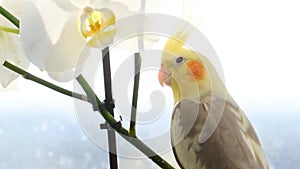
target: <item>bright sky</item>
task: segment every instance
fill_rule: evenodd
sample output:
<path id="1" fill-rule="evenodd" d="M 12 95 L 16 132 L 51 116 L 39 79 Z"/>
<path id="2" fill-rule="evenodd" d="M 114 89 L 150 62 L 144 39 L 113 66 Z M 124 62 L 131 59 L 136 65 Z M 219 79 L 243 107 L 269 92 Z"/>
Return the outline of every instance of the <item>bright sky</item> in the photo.
<path id="1" fill-rule="evenodd" d="M 291 106 L 299 105 L 300 95 L 300 82 L 298 73 L 300 72 L 299 62 L 300 54 L 299 48 L 300 42 L 300 27 L 299 18 L 300 14 L 298 1 L 292 0 L 279 0 L 275 1 L 267 0 L 256 0 L 250 1 L 232 0 L 228 1 L 216 0 L 203 0 L 195 2 L 192 17 L 192 22 L 198 25 L 199 30 L 208 38 L 218 55 L 224 70 L 226 84 L 230 93 L 232 94 L 236 101 L 242 105 L 241 107 L 257 106 L 267 108 L 273 105 L 285 107 L 286 106 L 293 110 L 300 109 Z M 14 82 L 5 90 L 1 89 L 1 101 L 10 102 L 8 98 L 23 97 L 39 100 L 51 91 L 20 78 Z M 44 74 L 40 73 L 35 67 L 31 66 L 29 70 L 40 76 L 47 78 Z M 176 5 L 181 4 L 179 0 L 177 4 L 173 3 L 165 6 L 166 10 L 171 11 L 173 5 L 178 9 Z M 43 99 L 57 100 L 62 97 L 55 94 Z M 62 85 L 70 87 L 71 83 Z M 187 15 L 185 10 L 185 19 Z M 157 77 L 148 77 L 155 79 Z"/>
<path id="2" fill-rule="evenodd" d="M 224 1 L 217 0 L 203 1 L 202 5 L 199 5 L 199 11 L 203 11 L 204 21 L 199 26 L 199 28 L 212 44 L 217 52 L 223 66 L 224 70 L 227 87 L 235 99 L 239 102 L 247 104 L 258 104 L 258 106 L 278 106 L 299 105 L 300 91 L 300 81 L 299 76 L 300 68 L 298 64 L 300 60 L 300 53 L 299 49 L 300 41 L 300 23 L 298 22 L 300 14 L 299 7 L 300 5 L 298 1 L 290 0 L 285 1 L 281 0 L 274 1 L 268 0 L 241 1 L 237 0 Z"/>

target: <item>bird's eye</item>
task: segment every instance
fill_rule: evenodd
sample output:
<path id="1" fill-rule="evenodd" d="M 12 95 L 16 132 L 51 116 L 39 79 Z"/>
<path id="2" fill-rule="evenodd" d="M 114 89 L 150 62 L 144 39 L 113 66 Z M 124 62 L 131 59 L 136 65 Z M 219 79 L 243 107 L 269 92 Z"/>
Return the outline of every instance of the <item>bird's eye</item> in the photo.
<path id="1" fill-rule="evenodd" d="M 179 64 L 180 64 L 184 63 L 185 59 L 186 58 L 184 58 L 180 56 L 181 57 L 177 57 L 176 59 L 176 63 Z"/>

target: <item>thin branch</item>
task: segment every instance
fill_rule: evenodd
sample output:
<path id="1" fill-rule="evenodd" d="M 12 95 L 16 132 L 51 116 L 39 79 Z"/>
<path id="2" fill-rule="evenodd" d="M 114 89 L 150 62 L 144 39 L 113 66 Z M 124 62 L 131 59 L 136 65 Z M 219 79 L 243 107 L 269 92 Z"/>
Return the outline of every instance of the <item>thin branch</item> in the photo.
<path id="1" fill-rule="evenodd" d="M 44 80 L 33 75 L 24 70 L 23 69 L 16 66 L 7 61 L 5 61 L 2 65 L 9 69 L 23 76 L 24 79 L 30 80 L 42 85 L 58 92 L 71 97 L 86 101 L 88 101 L 87 98 L 87 96 L 70 91 L 66 89 L 60 87 L 56 85 Z"/>
<path id="2" fill-rule="evenodd" d="M 134 80 L 133 95 L 132 99 L 131 116 L 131 120 L 130 124 L 129 135 L 132 137 L 136 137 L 136 112 L 137 108 L 138 94 L 139 86 L 140 74 L 141 62 L 141 58 L 139 53 L 135 53 L 134 60 L 135 58 L 135 63 L 134 61 L 135 67 Z"/>
<path id="3" fill-rule="evenodd" d="M 76 98 L 81 100 L 90 102 L 93 106 L 98 108 L 99 111 L 103 117 L 110 126 L 112 128 L 116 131 L 126 140 L 133 145 L 159 166 L 162 168 L 167 169 L 175 169 L 170 164 L 158 155 L 138 138 L 130 137 L 129 138 L 129 133 L 125 128 L 124 129 L 119 121 L 118 123 L 106 108 L 105 109 L 104 103 L 101 102 L 92 89 L 86 81 L 81 75 L 76 78 L 79 83 L 86 93 L 88 95 L 86 96 L 76 93 L 70 91 L 62 88 L 35 76 L 16 66 L 12 64 L 7 61 L 5 61 L 3 65 L 4 66 L 13 71 L 23 76 L 24 78 L 32 81 L 42 85 L 65 95 Z"/>
<path id="4" fill-rule="evenodd" d="M 7 19 L 18 28 L 19 28 L 20 22 L 17 18 L 8 11 L 1 6 L 0 7 L 0 14 L 2 15 Z"/>
<path id="5" fill-rule="evenodd" d="M 103 62 L 103 77 L 105 80 L 104 79 L 105 97 L 105 101 L 106 107 L 111 114 L 113 117 L 114 115 L 114 107 L 115 107 L 113 98 L 112 93 L 111 71 L 110 62 L 110 56 L 109 47 L 107 47 L 102 50 Z M 118 169 L 117 149 L 116 144 L 116 140 L 115 131 L 113 130 L 107 130 L 108 138 L 109 155 L 110 169 Z"/>
<path id="6" fill-rule="evenodd" d="M 100 101 L 100 100 L 96 95 L 93 90 L 89 85 L 88 83 L 82 75 L 79 75 L 76 79 L 86 93 L 88 98 L 88 99 L 93 106 L 98 108 L 101 114 L 104 118 L 110 125 L 118 123 L 111 114 L 106 108 L 106 106 L 104 109 L 105 103 Z M 127 130 L 123 128 L 122 130 L 119 130 L 117 131 L 124 135 L 128 135 L 128 134 Z"/>
<path id="7" fill-rule="evenodd" d="M 93 107 L 98 106 L 98 109 L 101 114 L 106 121 L 110 126 L 112 128 L 122 137 L 142 152 L 149 158 L 159 166 L 162 168 L 167 169 L 175 169 L 170 164 L 158 155 L 151 149 L 138 138 L 131 137 L 130 138 L 129 133 L 126 129 L 122 127 L 121 122 L 117 122 L 107 109 L 102 105 L 105 105 L 105 103 L 101 102 L 99 98 L 96 95 L 93 90 L 89 85 L 82 75 L 81 75 L 76 78 L 79 83 L 85 92 L 86 92 L 87 96 L 93 105 Z"/>

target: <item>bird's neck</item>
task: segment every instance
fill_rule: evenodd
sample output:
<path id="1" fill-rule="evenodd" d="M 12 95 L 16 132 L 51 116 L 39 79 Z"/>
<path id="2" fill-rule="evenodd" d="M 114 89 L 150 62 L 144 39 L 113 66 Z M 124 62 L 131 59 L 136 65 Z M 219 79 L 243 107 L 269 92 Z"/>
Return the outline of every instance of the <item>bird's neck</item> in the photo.
<path id="1" fill-rule="evenodd" d="M 172 83 L 170 86 L 172 90 L 173 94 L 174 102 L 174 104 L 180 100 L 181 100 L 182 95 L 180 89 L 180 88 L 177 83 Z"/>
<path id="2" fill-rule="evenodd" d="M 202 82 L 198 81 L 200 82 L 192 83 L 190 82 L 179 84 L 175 82 L 170 85 L 170 86 L 172 89 L 174 99 L 174 103 L 175 103 L 182 100 L 183 98 L 187 98 L 193 100 L 199 100 L 199 97 L 204 94 L 211 91 L 211 85 L 205 84 L 204 84 L 203 80 Z"/>
<path id="3" fill-rule="evenodd" d="M 209 93 L 212 95 L 228 100 L 232 100 L 225 87 L 221 80 L 205 79 L 206 80 L 191 82 L 193 81 L 185 81 L 178 83 L 176 81 L 172 81 L 171 85 L 170 86 L 172 89 L 174 100 L 174 104 L 175 104 L 185 98 L 193 100 L 198 101 L 200 97 Z M 233 100 L 232 103 L 236 103 Z"/>

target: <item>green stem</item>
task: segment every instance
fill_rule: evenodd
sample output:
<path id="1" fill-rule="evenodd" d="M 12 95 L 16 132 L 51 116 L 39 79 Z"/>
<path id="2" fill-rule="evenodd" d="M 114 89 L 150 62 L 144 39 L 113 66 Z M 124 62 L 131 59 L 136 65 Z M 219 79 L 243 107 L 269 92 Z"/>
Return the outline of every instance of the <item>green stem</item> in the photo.
<path id="1" fill-rule="evenodd" d="M 19 29 L 16 29 L 3 26 L 0 26 L 0 30 L 11 33 L 18 34 L 19 34 Z"/>
<path id="2" fill-rule="evenodd" d="M 103 104 L 96 95 L 92 89 L 86 81 L 81 75 L 77 77 L 77 80 L 84 90 L 86 92 L 87 96 L 86 96 L 76 93 L 70 91 L 53 84 L 35 76 L 16 66 L 7 61 L 5 61 L 3 65 L 4 66 L 9 69 L 21 75 L 26 79 L 35 82 L 65 95 L 76 98 L 81 100 L 90 102 L 93 106 L 98 107 L 99 111 L 104 118 L 111 127 L 116 131 L 126 140 L 133 145 L 159 166 L 162 168 L 167 169 L 175 169 L 170 164 L 158 155 L 138 138 L 130 137 L 128 131 L 120 125 L 115 125 L 118 124 L 122 124 L 119 122 L 117 122 L 107 109 L 105 109 L 100 105 L 104 105 Z"/>
<path id="3" fill-rule="evenodd" d="M 110 126 L 112 128 L 122 137 L 142 152 L 149 158 L 159 166 L 162 168 L 167 169 L 175 169 L 170 164 L 158 155 L 138 138 L 132 137 L 129 136 L 129 132 L 124 128 L 122 127 L 120 122 L 117 122 L 107 109 L 103 107 L 104 103 L 102 103 L 98 97 L 96 95 L 93 90 L 89 85 L 82 75 L 81 75 L 76 78 L 79 83 L 83 89 L 86 93 L 88 98 L 93 105 L 93 107 L 98 106 L 99 111 L 103 117 L 107 122 Z M 121 125 L 116 125 L 116 124 L 120 124 Z"/>
<path id="4" fill-rule="evenodd" d="M 60 87 L 56 85 L 46 81 L 33 75 L 18 67 L 14 65 L 7 61 L 5 61 L 2 65 L 13 71 L 23 76 L 24 79 L 30 80 L 42 85 L 58 92 L 66 95 L 72 97 L 82 100 L 87 101 L 87 97 L 83 95 L 76 93 L 73 92 Z"/>
<path id="5" fill-rule="evenodd" d="M 86 81 L 82 75 L 79 75 L 76 79 L 86 93 L 87 97 L 89 101 L 93 106 L 97 107 L 106 103 L 101 102 L 100 100 L 96 95 L 93 90 L 89 85 L 87 81 Z M 101 110 L 100 112 L 106 121 L 110 124 L 116 124 L 117 122 L 107 109 L 103 109 L 105 110 Z M 127 133 L 128 133 L 126 129 L 120 131 L 121 133 L 122 134 L 127 135 Z"/>
<path id="6" fill-rule="evenodd" d="M 2 15 L 12 23 L 18 28 L 19 28 L 20 22 L 17 18 L 1 6 L 0 7 L 0 14 Z"/>
<path id="7" fill-rule="evenodd" d="M 130 124 L 129 135 L 132 137 L 136 137 L 136 114 L 137 106 L 138 96 L 139 84 L 140 74 L 141 62 L 141 58 L 139 53 L 135 53 L 135 68 L 134 79 L 133 96 L 132 100 L 131 115 L 131 120 Z"/>

